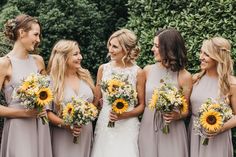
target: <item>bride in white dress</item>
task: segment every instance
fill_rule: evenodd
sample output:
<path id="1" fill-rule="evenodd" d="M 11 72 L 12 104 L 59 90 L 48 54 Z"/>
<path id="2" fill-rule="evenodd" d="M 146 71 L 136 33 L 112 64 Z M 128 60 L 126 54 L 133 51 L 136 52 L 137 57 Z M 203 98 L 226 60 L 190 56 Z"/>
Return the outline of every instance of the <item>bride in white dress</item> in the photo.
<path id="1" fill-rule="evenodd" d="M 144 75 L 143 70 L 134 63 L 139 54 L 140 50 L 137 44 L 137 38 L 133 32 L 129 30 L 125 29 L 121 29 L 112 34 L 108 41 L 107 46 L 109 51 L 109 55 L 111 58 L 111 62 L 101 65 L 99 68 L 97 76 L 96 97 L 98 101 L 101 97 L 103 102 L 102 108 L 96 125 L 95 133 L 95 137 L 91 157 L 139 157 L 138 143 L 139 123 L 138 116 L 143 112 L 144 108 L 144 91 L 145 79 Z M 121 74 L 127 76 L 129 81 L 138 92 L 138 102 L 135 107 L 129 107 L 127 112 L 119 115 L 111 112 L 111 105 L 109 105 L 105 93 L 101 91 L 100 85 L 101 81 L 110 80 L 113 73 L 117 74 Z M 110 120 L 115 122 L 115 127 L 111 128 L 106 126 Z"/>

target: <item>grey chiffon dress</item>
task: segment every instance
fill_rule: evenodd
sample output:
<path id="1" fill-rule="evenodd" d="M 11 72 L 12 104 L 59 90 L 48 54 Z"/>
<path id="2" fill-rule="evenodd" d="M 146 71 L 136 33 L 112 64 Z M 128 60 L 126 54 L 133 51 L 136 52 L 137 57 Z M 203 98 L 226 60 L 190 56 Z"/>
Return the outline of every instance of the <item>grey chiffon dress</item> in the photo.
<path id="1" fill-rule="evenodd" d="M 196 117 L 197 117 L 199 109 L 202 103 L 208 99 L 206 98 L 211 98 L 216 99 L 218 95 L 219 90 L 218 85 L 218 78 L 213 78 L 206 75 L 204 75 L 193 87 L 191 98 L 191 104 L 192 114 L 190 122 L 189 130 L 190 142 L 190 156 L 193 157 L 233 157 L 233 147 L 232 143 L 231 130 L 228 130 L 222 133 L 217 135 L 211 139 L 209 139 L 209 142 L 207 146 L 201 144 L 202 138 L 198 135 L 196 135 L 196 131 L 194 129 L 193 122 Z"/>
<path id="2" fill-rule="evenodd" d="M 148 73 L 146 83 L 146 104 L 143 116 L 141 122 L 140 130 L 139 135 L 139 142 L 138 140 L 139 147 L 140 157 L 189 157 L 188 150 L 188 146 L 187 133 L 185 125 L 183 120 L 172 121 L 169 125 L 170 131 L 167 135 L 162 132 L 163 124 L 163 119 L 161 113 L 158 111 L 153 111 L 148 108 L 148 104 L 151 99 L 154 89 L 160 86 L 160 80 L 168 76 L 169 80 L 173 83 L 178 87 L 177 79 L 178 75 L 178 72 L 173 72 L 162 67 L 158 63 L 151 65 L 150 70 Z"/>
<path id="3" fill-rule="evenodd" d="M 51 127 L 52 133 L 52 141 L 53 157 L 90 157 L 90 154 L 92 143 L 93 132 L 92 127 L 92 123 L 89 123 L 89 124 L 82 126 L 82 129 L 80 134 L 78 138 L 78 143 L 76 144 L 73 143 L 73 137 L 72 133 L 68 130 L 67 129 L 54 126 Z M 79 80 L 79 92 L 77 93 L 71 88 L 70 87 L 65 85 L 64 94 L 64 102 L 66 102 L 70 101 L 72 97 L 76 98 L 80 98 L 89 102 L 93 102 L 93 94 L 92 90 L 88 84 L 82 80 Z M 54 104 L 52 107 L 54 112 L 56 113 L 56 107 Z"/>
<path id="4" fill-rule="evenodd" d="M 31 118 L 5 118 L 3 131 L 1 145 L 1 150 L 0 157 L 52 157 L 51 144 L 49 125 L 43 125 L 41 119 Z M 3 89 L 3 90 L 7 104 L 7 106 L 13 108 L 24 109 L 24 106 L 20 104 L 20 101 L 12 97 L 12 94 L 15 88 L 17 88 L 20 84 L 22 79 L 27 77 L 29 74 L 38 72 L 38 69 L 34 59 L 30 54 L 29 58 L 24 60 L 9 56 L 7 57 L 10 59 L 12 67 L 12 77 L 9 83 Z"/>

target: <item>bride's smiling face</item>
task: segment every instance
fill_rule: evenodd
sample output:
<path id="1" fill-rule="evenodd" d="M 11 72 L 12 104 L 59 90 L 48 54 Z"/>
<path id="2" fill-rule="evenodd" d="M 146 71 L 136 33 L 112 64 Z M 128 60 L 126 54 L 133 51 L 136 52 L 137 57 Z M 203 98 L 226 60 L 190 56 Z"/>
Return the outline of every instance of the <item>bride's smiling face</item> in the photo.
<path id="1" fill-rule="evenodd" d="M 111 57 L 111 60 L 118 61 L 122 60 L 122 59 L 125 55 L 125 53 L 122 47 L 117 38 L 114 38 L 110 40 L 108 49 L 110 57 Z"/>

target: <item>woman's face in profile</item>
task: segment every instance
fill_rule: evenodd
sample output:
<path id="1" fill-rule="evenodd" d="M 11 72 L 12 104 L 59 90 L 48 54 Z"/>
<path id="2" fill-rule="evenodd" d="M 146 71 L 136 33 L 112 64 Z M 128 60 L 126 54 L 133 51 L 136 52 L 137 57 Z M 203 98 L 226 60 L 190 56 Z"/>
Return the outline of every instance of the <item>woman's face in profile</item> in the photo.
<path id="1" fill-rule="evenodd" d="M 19 39 L 26 50 L 26 51 L 30 52 L 34 51 L 36 47 L 37 47 L 40 42 L 40 28 L 39 24 L 35 23 L 32 23 L 31 28 L 32 29 L 27 32 L 22 31 L 20 34 L 20 39 Z"/>
<path id="2" fill-rule="evenodd" d="M 77 47 L 72 51 L 71 56 L 69 56 L 67 63 L 68 67 L 72 69 L 76 69 L 81 67 L 81 65 L 82 55 L 81 55 L 79 47 Z"/>
<path id="3" fill-rule="evenodd" d="M 125 53 L 117 38 L 112 38 L 109 43 L 109 47 L 108 48 L 111 59 L 111 60 L 118 61 L 122 60 L 122 59 L 125 55 Z"/>
<path id="4" fill-rule="evenodd" d="M 160 45 L 159 44 L 159 38 L 160 37 L 156 36 L 155 35 L 154 42 L 152 49 L 151 49 L 154 54 L 154 57 L 157 62 L 161 62 L 161 58 L 159 50 Z"/>
<path id="5" fill-rule="evenodd" d="M 200 58 L 200 66 L 202 70 L 208 70 L 215 69 L 216 71 L 217 65 L 217 61 L 216 61 L 210 57 L 206 50 L 202 47 L 200 53 L 199 60 Z"/>

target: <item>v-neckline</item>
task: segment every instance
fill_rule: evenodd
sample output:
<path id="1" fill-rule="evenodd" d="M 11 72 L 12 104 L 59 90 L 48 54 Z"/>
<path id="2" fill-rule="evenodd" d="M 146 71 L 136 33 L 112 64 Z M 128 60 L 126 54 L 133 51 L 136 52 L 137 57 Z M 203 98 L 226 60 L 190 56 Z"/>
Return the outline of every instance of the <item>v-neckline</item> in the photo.
<path id="1" fill-rule="evenodd" d="M 72 89 L 71 90 L 73 93 L 73 95 L 74 93 L 76 97 L 78 97 L 80 92 L 81 82 L 80 78 L 79 80 L 78 78 L 78 89 L 77 90 L 72 87 L 72 86 L 67 84 L 67 86 L 68 90 Z"/>

